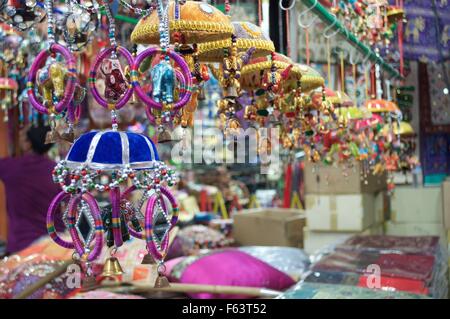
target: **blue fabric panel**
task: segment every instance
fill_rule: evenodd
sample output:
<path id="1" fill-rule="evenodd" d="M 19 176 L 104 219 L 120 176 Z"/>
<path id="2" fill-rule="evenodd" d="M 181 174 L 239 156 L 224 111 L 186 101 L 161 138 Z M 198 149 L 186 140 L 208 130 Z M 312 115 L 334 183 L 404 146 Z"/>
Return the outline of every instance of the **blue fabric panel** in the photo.
<path id="1" fill-rule="evenodd" d="M 129 150 L 130 156 L 130 163 L 141 162 L 152 161 L 153 159 L 150 152 L 149 148 L 145 139 L 142 135 L 130 133 L 127 133 L 129 144 L 130 152 Z"/>
<path id="2" fill-rule="evenodd" d="M 75 142 L 71 148 L 71 149 L 68 155 L 67 160 L 71 161 L 80 162 L 84 162 L 86 159 L 89 148 L 90 145 L 93 138 L 98 132 L 96 131 L 92 131 L 87 133 L 80 136 Z"/>
<path id="3" fill-rule="evenodd" d="M 157 161 L 161 160 L 160 159 L 159 156 L 158 151 L 154 143 L 149 137 L 145 136 L 145 138 L 149 140 L 151 145 L 152 145 L 155 156 L 154 160 Z"/>
<path id="4" fill-rule="evenodd" d="M 120 134 L 117 132 L 108 132 L 104 133 L 100 139 L 95 151 L 94 156 L 92 161 L 96 163 L 111 164 L 122 164 L 122 148 Z"/>

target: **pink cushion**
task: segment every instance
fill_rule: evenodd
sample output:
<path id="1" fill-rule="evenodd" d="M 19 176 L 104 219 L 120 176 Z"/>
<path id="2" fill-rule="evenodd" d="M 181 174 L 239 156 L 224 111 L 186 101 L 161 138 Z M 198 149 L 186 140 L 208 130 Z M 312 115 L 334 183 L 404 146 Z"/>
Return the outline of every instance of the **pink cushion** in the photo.
<path id="1" fill-rule="evenodd" d="M 188 284 L 200 284 L 215 285 L 236 286 L 266 288 L 281 291 L 295 284 L 294 280 L 290 277 L 262 261 L 240 251 L 231 249 L 214 253 L 200 258 L 185 268 L 178 282 Z M 220 298 L 246 298 L 249 296 L 237 295 L 227 295 L 204 293 L 189 294 L 193 298 L 205 299 Z"/>

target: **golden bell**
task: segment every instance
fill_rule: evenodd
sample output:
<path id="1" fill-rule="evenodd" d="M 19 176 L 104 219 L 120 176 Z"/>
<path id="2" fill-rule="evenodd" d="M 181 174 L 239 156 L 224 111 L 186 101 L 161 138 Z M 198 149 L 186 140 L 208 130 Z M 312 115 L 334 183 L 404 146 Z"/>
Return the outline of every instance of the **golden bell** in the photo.
<path id="1" fill-rule="evenodd" d="M 147 253 L 143 258 L 141 264 L 156 264 L 156 262 L 151 254 Z"/>
<path id="2" fill-rule="evenodd" d="M 171 134 L 165 129 L 159 133 L 158 136 L 158 143 L 164 143 L 171 142 L 172 140 Z"/>
<path id="3" fill-rule="evenodd" d="M 71 131 L 65 132 L 62 134 L 61 135 L 61 139 L 70 143 L 73 143 L 75 138 L 75 134 L 74 134 L 73 130 L 69 130 Z"/>
<path id="4" fill-rule="evenodd" d="M 170 287 L 170 284 L 166 276 L 159 275 L 156 280 L 155 284 L 155 288 L 163 288 Z"/>
<path id="5" fill-rule="evenodd" d="M 124 272 L 120 264 L 118 259 L 115 257 L 111 257 L 106 260 L 106 261 L 103 268 L 102 276 L 105 277 L 118 276 L 123 274 Z"/>
<path id="6" fill-rule="evenodd" d="M 225 98 L 236 98 L 238 97 L 238 93 L 236 87 L 234 86 L 229 86 L 231 87 L 227 87 L 226 90 Z"/>

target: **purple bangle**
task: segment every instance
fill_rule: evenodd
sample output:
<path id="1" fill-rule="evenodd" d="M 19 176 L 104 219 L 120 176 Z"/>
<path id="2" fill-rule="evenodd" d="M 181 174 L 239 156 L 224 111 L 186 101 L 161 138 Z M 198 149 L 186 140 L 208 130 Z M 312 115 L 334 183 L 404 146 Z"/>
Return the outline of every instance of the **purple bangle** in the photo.
<path id="1" fill-rule="evenodd" d="M 66 87 L 63 98 L 54 107 L 54 112 L 59 113 L 65 109 L 69 104 L 72 101 L 75 90 L 76 76 L 76 66 L 75 59 L 71 53 L 64 47 L 55 43 L 51 45 L 50 50 L 43 50 L 38 54 L 30 68 L 30 71 L 28 76 L 27 93 L 30 103 L 39 113 L 48 114 L 50 110 L 37 100 L 34 91 L 34 87 L 38 70 L 45 65 L 45 62 L 52 52 L 60 53 L 64 58 L 66 60 L 68 73 L 67 74 L 67 79 L 65 87 Z"/>
<path id="2" fill-rule="evenodd" d="M 121 199 L 119 186 L 114 188 L 111 188 L 110 193 L 110 199 L 112 207 L 112 224 L 111 222 L 115 245 L 116 247 L 120 247 L 123 243 L 121 229 L 121 222 L 120 217 L 121 213 L 120 206 L 120 201 Z"/>
<path id="3" fill-rule="evenodd" d="M 114 51 L 114 48 L 108 48 L 99 53 L 95 61 L 90 70 L 90 76 L 88 81 L 90 86 L 91 92 L 93 96 L 97 103 L 103 107 L 108 108 L 120 109 L 126 104 L 132 95 L 133 91 L 133 86 L 129 84 L 129 86 L 125 93 L 120 100 L 115 103 L 108 103 L 99 93 L 95 85 L 96 81 L 96 71 L 99 67 L 103 60 Z M 130 52 L 124 47 L 118 46 L 117 51 L 124 57 L 131 68 L 133 62 L 133 58 Z"/>
<path id="4" fill-rule="evenodd" d="M 69 205 L 69 230 L 74 243 L 77 253 L 81 256 L 85 255 L 85 250 L 83 244 L 80 239 L 77 231 L 75 227 L 75 224 L 77 207 L 82 198 L 87 203 L 90 209 L 94 219 L 95 223 L 95 240 L 94 247 L 87 257 L 85 258 L 90 262 L 96 259 L 100 255 L 103 245 L 103 225 L 99 208 L 95 199 L 90 193 L 84 193 L 83 195 L 79 195 L 71 198 Z"/>
<path id="5" fill-rule="evenodd" d="M 57 244 L 65 248 L 70 249 L 74 249 L 74 242 L 68 242 L 60 238 L 57 234 L 56 229 L 54 223 L 54 218 L 57 211 L 59 211 L 59 205 L 71 195 L 62 191 L 58 193 L 51 203 L 48 210 L 46 220 L 47 227 L 47 231 L 52 240 Z"/>
<path id="6" fill-rule="evenodd" d="M 185 86 L 185 91 L 181 94 L 181 98 L 173 105 L 173 110 L 177 110 L 181 108 L 189 102 L 191 96 L 192 86 L 193 84 L 190 70 L 186 62 L 182 57 L 172 50 L 164 52 L 161 48 L 148 48 L 139 54 L 134 61 L 131 72 L 132 82 L 135 91 L 140 99 L 147 105 L 153 108 L 161 110 L 164 106 L 162 104 L 155 101 L 145 93 L 139 83 L 138 78 L 138 73 L 139 67 L 143 60 L 148 57 L 157 54 L 155 53 L 167 54 L 170 58 L 174 60 L 177 65 L 181 68 L 181 75 L 183 75 L 183 79 L 179 79 L 181 83 Z M 178 72 L 177 77 L 178 79 Z"/>
<path id="7" fill-rule="evenodd" d="M 145 235 L 147 246 L 148 251 L 152 254 L 155 259 L 162 260 L 164 259 L 168 249 L 169 241 L 169 235 L 167 234 L 163 240 L 161 244 L 161 250 L 158 250 L 153 240 L 153 223 L 153 215 L 158 198 L 158 196 L 154 194 L 150 198 L 147 204 L 146 212 L 145 217 Z M 178 219 L 173 217 L 178 214 L 178 206 L 175 199 L 168 189 L 164 187 L 161 187 L 161 195 L 165 196 L 166 196 L 172 206 L 174 212 L 174 216 L 172 216 L 170 230 L 176 224 L 172 222 Z M 163 209 L 167 210 L 165 203 L 161 205 Z M 164 200 L 162 196 L 161 196 L 161 200 Z"/>

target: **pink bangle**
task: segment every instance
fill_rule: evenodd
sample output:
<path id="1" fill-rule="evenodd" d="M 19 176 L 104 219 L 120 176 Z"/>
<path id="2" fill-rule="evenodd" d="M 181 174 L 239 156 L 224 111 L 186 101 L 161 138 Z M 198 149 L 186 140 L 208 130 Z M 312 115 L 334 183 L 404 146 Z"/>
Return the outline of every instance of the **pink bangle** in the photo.
<path id="1" fill-rule="evenodd" d="M 45 65 L 45 62 L 52 53 L 60 53 L 66 61 L 68 70 L 67 77 L 66 87 L 63 98 L 54 107 L 54 112 L 59 113 L 63 111 L 69 104 L 73 98 L 75 89 L 76 77 L 76 66 L 75 59 L 71 53 L 64 47 L 55 43 L 47 50 L 43 50 L 38 54 L 30 68 L 27 85 L 27 93 L 30 103 L 39 113 L 48 114 L 52 112 L 40 102 L 37 99 L 34 92 L 34 89 L 37 73 L 40 68 Z"/>
<path id="2" fill-rule="evenodd" d="M 181 108 L 189 102 L 192 92 L 192 88 L 193 84 L 190 70 L 186 62 L 182 57 L 172 50 L 168 51 L 164 51 L 159 48 L 148 48 L 139 54 L 134 61 L 131 71 L 132 84 L 139 98 L 147 105 L 160 111 L 163 107 L 162 103 L 158 103 L 155 101 L 144 92 L 139 83 L 138 74 L 139 67 L 143 60 L 158 53 L 167 54 L 181 69 L 182 79 L 177 72 L 177 77 L 185 87 L 180 98 L 173 106 L 173 110 L 177 110 Z"/>
<path id="3" fill-rule="evenodd" d="M 91 68 L 90 72 L 90 76 L 88 80 L 92 95 L 99 105 L 106 108 L 113 109 L 119 109 L 123 107 L 128 101 L 132 95 L 133 91 L 133 87 L 131 84 L 125 92 L 121 99 L 115 103 L 108 103 L 99 93 L 95 85 L 96 81 L 96 72 L 103 60 L 114 51 L 114 48 L 109 48 L 100 52 Z M 118 46 L 117 49 L 118 53 L 125 57 L 130 67 L 133 63 L 133 58 L 130 52 L 124 47 Z"/>
<path id="4" fill-rule="evenodd" d="M 103 234 L 104 232 L 103 225 L 99 208 L 95 199 L 90 193 L 83 193 L 85 194 L 74 196 L 72 197 L 69 203 L 69 211 L 68 215 L 69 225 L 69 230 L 77 252 L 80 256 L 85 256 L 85 259 L 90 262 L 94 260 L 100 255 L 103 245 Z M 86 257 L 85 254 L 85 248 L 79 236 L 78 232 L 75 227 L 75 224 L 77 216 L 77 207 L 80 202 L 82 198 L 86 202 L 90 209 L 95 222 L 95 240 L 94 247 L 90 253 Z"/>
<path id="5" fill-rule="evenodd" d="M 65 200 L 70 197 L 70 194 L 63 191 L 57 194 L 51 203 L 48 210 L 46 220 L 47 227 L 47 231 L 52 240 L 57 244 L 65 248 L 70 249 L 74 249 L 74 242 L 68 242 L 60 238 L 57 233 L 54 224 L 54 220 L 56 212 L 59 211 L 59 205 Z"/>
<path id="6" fill-rule="evenodd" d="M 169 238 L 168 233 L 163 239 L 161 245 L 161 249 L 159 250 L 154 242 L 153 237 L 153 216 L 156 206 L 158 200 L 158 196 L 154 193 L 149 199 L 146 210 L 145 219 L 145 236 L 147 244 L 147 248 L 154 258 L 158 260 L 163 260 L 166 255 L 168 250 Z M 178 206 L 174 197 L 167 188 L 161 186 L 161 200 L 164 200 L 163 195 L 167 198 L 172 206 L 173 214 L 170 223 L 170 227 L 169 232 L 173 228 L 177 221 L 179 211 Z M 163 209 L 167 211 L 167 209 L 164 202 L 162 206 Z"/>

